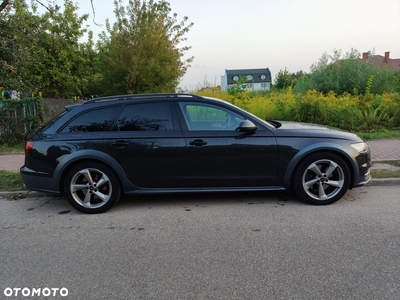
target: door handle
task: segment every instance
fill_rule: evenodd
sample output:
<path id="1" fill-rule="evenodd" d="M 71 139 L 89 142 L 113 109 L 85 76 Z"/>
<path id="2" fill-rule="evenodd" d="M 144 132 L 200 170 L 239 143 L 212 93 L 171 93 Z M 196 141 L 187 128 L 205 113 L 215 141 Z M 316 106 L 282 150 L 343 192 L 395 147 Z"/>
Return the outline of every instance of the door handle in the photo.
<path id="1" fill-rule="evenodd" d="M 191 141 L 189 144 L 193 146 L 202 146 L 207 145 L 207 142 L 201 139 L 198 139 Z"/>
<path id="2" fill-rule="evenodd" d="M 124 141 L 117 141 L 110 144 L 116 148 L 121 149 L 128 145 L 129 145 L 129 143 Z"/>

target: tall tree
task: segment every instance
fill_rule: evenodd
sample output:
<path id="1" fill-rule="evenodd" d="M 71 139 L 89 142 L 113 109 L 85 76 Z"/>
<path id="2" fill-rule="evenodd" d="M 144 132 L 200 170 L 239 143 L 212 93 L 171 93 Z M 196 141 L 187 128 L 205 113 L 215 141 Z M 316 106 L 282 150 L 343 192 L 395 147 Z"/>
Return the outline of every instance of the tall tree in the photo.
<path id="1" fill-rule="evenodd" d="M 78 7 L 70 0 L 64 0 L 64 6 L 57 11 L 47 11 L 41 16 L 40 34 L 37 51 L 32 54 L 35 58 L 35 64 L 30 65 L 31 71 L 31 81 L 36 83 L 36 85 L 43 93 L 46 96 L 66 98 L 78 95 L 82 95 L 89 83 L 93 78 L 91 63 L 93 48 L 92 34 L 90 32 L 88 42 L 84 43 L 80 41 L 87 31 L 83 26 L 89 15 L 78 16 L 77 11 Z"/>
<path id="2" fill-rule="evenodd" d="M 7 90 L 17 90 L 21 92 L 30 91 L 42 91 L 44 96 L 55 97 L 69 97 L 84 94 L 90 82 L 96 81 L 98 77 L 93 71 L 93 63 L 97 55 L 94 51 L 94 45 L 91 32 L 88 32 L 88 42 L 81 41 L 87 31 L 83 26 L 89 15 L 78 16 L 77 11 L 78 7 L 70 0 L 64 0 L 63 6 L 50 6 L 58 9 L 46 9 L 45 13 L 39 14 L 34 0 L 29 8 L 24 0 L 14 0 L 11 5 L 7 5 L 0 15 L 0 28 L 1 32 L 0 39 L 0 86 Z"/>
<path id="3" fill-rule="evenodd" d="M 133 93 L 158 92 L 174 92 L 180 78 L 184 75 L 194 57 L 183 59 L 184 55 L 191 47 L 179 45 L 186 40 L 184 36 L 194 24 L 186 24 L 189 18 L 185 17 L 178 23 L 177 14 L 171 14 L 170 4 L 165 1 L 156 2 L 152 0 L 147 1 L 135 0 L 130 0 L 128 6 L 124 7 L 121 0 L 114 0 L 116 21 L 112 26 L 106 21 L 106 32 L 102 32 L 98 45 L 103 73 L 102 94 Z"/>
<path id="4" fill-rule="evenodd" d="M 0 86 L 6 89 L 12 89 L 19 90 L 29 88 L 30 82 L 26 81 L 24 76 L 29 68 L 32 58 L 31 53 L 35 51 L 38 42 L 37 38 L 38 28 L 41 23 L 41 18 L 30 11 L 24 0 L 14 0 L 13 5 L 5 6 L 0 16 Z"/>

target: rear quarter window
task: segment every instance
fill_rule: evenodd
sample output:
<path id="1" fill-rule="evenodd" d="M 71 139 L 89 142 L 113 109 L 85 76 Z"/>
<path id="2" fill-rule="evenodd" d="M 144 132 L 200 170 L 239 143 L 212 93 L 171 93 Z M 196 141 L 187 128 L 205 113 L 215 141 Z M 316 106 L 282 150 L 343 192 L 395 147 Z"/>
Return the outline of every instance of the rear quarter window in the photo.
<path id="1" fill-rule="evenodd" d="M 66 133 L 87 132 L 102 132 L 110 130 L 111 127 L 117 115 L 120 110 L 120 106 L 114 106 L 105 108 L 95 109 L 82 113 L 73 119 L 65 126 L 64 126 L 60 132 Z"/>

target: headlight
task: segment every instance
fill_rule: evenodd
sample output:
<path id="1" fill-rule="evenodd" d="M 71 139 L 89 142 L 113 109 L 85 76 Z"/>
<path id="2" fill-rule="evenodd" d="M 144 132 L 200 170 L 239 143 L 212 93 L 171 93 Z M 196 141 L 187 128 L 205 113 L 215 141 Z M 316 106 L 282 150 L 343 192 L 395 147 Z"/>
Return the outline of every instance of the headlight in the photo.
<path id="1" fill-rule="evenodd" d="M 351 145 L 356 151 L 360 153 L 364 153 L 368 152 L 368 147 L 367 143 L 363 142 L 361 143 L 351 144 Z"/>

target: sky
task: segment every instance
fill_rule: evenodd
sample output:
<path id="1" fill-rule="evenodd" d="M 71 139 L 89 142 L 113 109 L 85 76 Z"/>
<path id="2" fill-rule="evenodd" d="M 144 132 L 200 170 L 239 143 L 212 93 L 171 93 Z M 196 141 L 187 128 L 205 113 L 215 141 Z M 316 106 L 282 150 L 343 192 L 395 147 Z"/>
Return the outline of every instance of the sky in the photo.
<path id="1" fill-rule="evenodd" d="M 360 53 L 369 51 L 382 56 L 386 51 L 390 51 L 390 58 L 400 58 L 400 0 L 260 0 L 169 0 L 172 13 L 177 13 L 179 22 L 186 16 L 195 24 L 186 35 L 187 41 L 180 46 L 192 46 L 186 53 L 186 57 L 194 56 L 194 61 L 178 86 L 190 92 L 208 85 L 214 86 L 221 84 L 221 77 L 227 69 L 270 68 L 273 80 L 278 72 L 285 69 L 292 73 L 302 70 L 308 73 L 312 64 L 318 61 L 323 53 L 333 54 L 334 49 L 341 49 L 343 53 L 349 52 L 352 48 L 357 49 Z M 96 14 L 96 23 L 104 24 L 107 17 L 112 23 L 114 19 L 113 0 L 93 0 Z M 79 0 L 80 12 L 89 14 L 93 18 L 90 0 Z M 96 35 L 104 29 L 89 22 L 90 28 Z M 122 0 L 127 5 L 129 0 Z"/>

